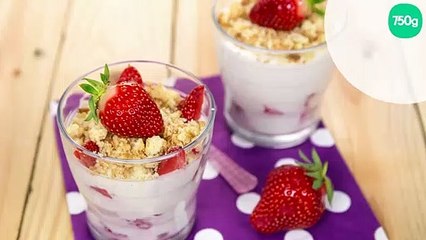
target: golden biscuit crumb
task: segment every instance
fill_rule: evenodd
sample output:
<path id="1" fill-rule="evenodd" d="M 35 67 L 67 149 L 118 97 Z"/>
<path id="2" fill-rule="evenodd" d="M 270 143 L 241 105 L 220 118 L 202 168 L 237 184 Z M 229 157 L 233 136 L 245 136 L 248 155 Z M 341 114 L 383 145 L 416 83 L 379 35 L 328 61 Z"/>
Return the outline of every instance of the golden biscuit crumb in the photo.
<path id="1" fill-rule="evenodd" d="M 165 129 L 162 135 L 149 138 L 127 138 L 121 137 L 108 133 L 107 129 L 100 123 L 96 123 L 94 120 L 86 121 L 88 111 L 83 109 L 77 112 L 67 130 L 68 133 L 73 140 L 80 145 L 84 145 L 87 141 L 93 141 L 99 146 L 100 150 L 98 154 L 101 156 L 130 160 L 138 160 L 150 157 L 157 157 L 165 154 L 169 148 L 176 146 L 183 147 L 187 145 L 200 135 L 205 126 L 204 120 L 188 121 L 182 117 L 182 113 L 178 109 L 178 105 L 183 99 L 177 91 L 168 88 L 161 85 L 153 85 L 146 84 L 145 88 L 150 95 L 158 105 L 164 121 Z M 96 164 L 90 167 L 92 173 L 105 176 L 110 178 L 134 180 L 148 180 L 155 179 L 158 175 L 157 171 L 158 163 L 132 164 L 123 164 L 106 161 L 98 158 Z M 189 150 L 187 161 L 190 162 L 194 161 L 199 155 L 194 156 L 193 152 Z M 197 146 L 198 151 L 203 146 Z"/>
<path id="2" fill-rule="evenodd" d="M 290 31 L 278 31 L 273 29 L 260 26 L 251 22 L 249 18 L 249 13 L 256 1 L 254 0 L 236 0 L 218 14 L 218 21 L 222 28 L 232 37 L 239 41 L 252 46 L 274 50 L 298 50 L 308 48 L 319 45 L 325 42 L 324 21 L 323 17 L 315 13 L 304 20 L 300 26 Z M 273 56 L 273 60 L 267 59 L 261 56 L 257 59 L 264 62 L 297 63 L 305 63 L 313 58 L 312 53 L 300 54 L 299 59 L 289 55 Z M 285 60 L 278 58 L 286 58 Z"/>

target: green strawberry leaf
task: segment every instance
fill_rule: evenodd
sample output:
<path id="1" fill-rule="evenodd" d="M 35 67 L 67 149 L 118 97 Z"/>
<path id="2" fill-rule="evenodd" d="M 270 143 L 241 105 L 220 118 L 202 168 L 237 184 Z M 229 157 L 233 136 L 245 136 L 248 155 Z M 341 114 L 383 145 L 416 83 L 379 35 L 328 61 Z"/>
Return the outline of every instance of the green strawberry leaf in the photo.
<path id="1" fill-rule="evenodd" d="M 315 179 L 315 180 L 319 180 L 323 178 L 322 177 L 321 172 L 317 171 L 313 171 L 315 172 L 307 172 L 306 175 L 311 177 Z"/>
<path id="2" fill-rule="evenodd" d="M 325 176 L 325 185 L 327 194 L 327 198 L 329 202 L 330 206 L 332 203 L 332 202 L 334 194 L 334 187 L 332 182 L 328 176 Z"/>
<path id="3" fill-rule="evenodd" d="M 320 15 L 320 16 L 324 16 L 325 15 L 325 11 L 324 10 L 317 7 L 316 5 L 324 2 L 326 0 L 306 0 L 307 2 L 307 6 L 311 9 L 313 13 L 316 13 Z"/>
<path id="4" fill-rule="evenodd" d="M 315 179 L 317 180 L 314 180 L 313 185 L 314 186 L 312 186 L 314 190 L 317 190 L 321 188 L 323 184 L 323 181 L 319 179 Z"/>
<path id="5" fill-rule="evenodd" d="M 328 167 L 328 162 L 325 162 L 323 165 L 322 174 L 321 172 L 322 177 L 325 177 L 327 175 Z"/>
<path id="6" fill-rule="evenodd" d="M 104 83 L 105 85 L 108 80 L 106 76 L 102 73 L 100 73 L 100 76 L 103 83 Z"/>
<path id="7" fill-rule="evenodd" d="M 99 74 L 101 75 L 101 79 L 104 84 L 107 85 L 109 84 L 109 80 L 110 74 L 109 68 L 107 64 L 105 64 L 104 69 L 104 73 Z"/>
<path id="8" fill-rule="evenodd" d="M 313 163 L 312 162 L 299 148 L 298 154 L 299 153 L 300 158 L 305 162 L 309 164 Z"/>
<path id="9" fill-rule="evenodd" d="M 88 104 L 89 102 L 89 110 L 90 110 L 88 115 L 86 119 L 86 121 L 88 121 L 92 119 L 94 119 L 98 124 L 99 120 L 96 114 L 96 104 L 97 106 L 96 102 L 98 101 L 96 101 L 94 96 L 91 96 L 89 99 Z"/>
<path id="10" fill-rule="evenodd" d="M 325 17 L 325 11 L 324 10 L 317 7 L 314 7 L 313 10 L 313 12 L 318 14 L 319 15 L 323 17 L 324 15 Z"/>
<path id="11" fill-rule="evenodd" d="M 98 95 L 99 93 L 99 91 L 91 85 L 86 83 L 83 83 L 79 85 L 84 91 L 93 95 Z"/>
<path id="12" fill-rule="evenodd" d="M 86 121 L 88 121 L 94 119 L 98 124 L 99 120 L 97 114 L 98 101 L 99 101 L 101 97 L 106 91 L 108 87 L 109 83 L 110 72 L 107 64 L 105 64 L 104 71 L 103 73 L 100 73 L 101 81 L 95 80 L 88 78 L 84 78 L 84 80 L 88 82 L 80 84 L 80 86 L 83 90 L 91 95 L 88 103 L 89 107 L 89 112 Z"/>
<path id="13" fill-rule="evenodd" d="M 322 169 L 322 163 L 320 158 L 318 154 L 314 148 L 312 149 L 312 153 L 311 153 L 314 164 L 319 165 Z"/>
<path id="14" fill-rule="evenodd" d="M 98 92 L 99 92 L 103 89 L 105 85 L 103 83 L 96 80 L 91 79 L 87 78 L 84 78 L 84 80 L 85 80 L 91 84 L 94 88 L 98 90 Z"/>
<path id="15" fill-rule="evenodd" d="M 314 171 L 318 171 L 318 169 L 316 169 L 316 166 L 312 164 L 302 163 L 303 162 L 298 162 L 297 164 L 303 167 L 306 171 L 310 172 Z"/>

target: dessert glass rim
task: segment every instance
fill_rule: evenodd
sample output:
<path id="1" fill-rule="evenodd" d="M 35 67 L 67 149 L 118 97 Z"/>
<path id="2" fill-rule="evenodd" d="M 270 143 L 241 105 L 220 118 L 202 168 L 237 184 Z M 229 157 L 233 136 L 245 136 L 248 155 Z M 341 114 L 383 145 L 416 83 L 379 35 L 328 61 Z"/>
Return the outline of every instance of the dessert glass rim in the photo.
<path id="1" fill-rule="evenodd" d="M 71 138 L 66 130 L 61 112 L 62 107 L 66 101 L 66 98 L 74 87 L 78 85 L 84 77 L 103 69 L 105 65 L 102 65 L 82 75 L 72 82 L 68 86 L 63 93 L 58 103 L 57 114 L 56 121 L 63 136 L 76 148 L 80 150 L 87 155 L 99 159 L 115 163 L 124 164 L 143 164 L 167 160 L 179 154 L 177 151 L 159 156 L 139 159 L 129 159 L 108 157 L 97 154 L 86 149 Z M 145 63 L 157 65 L 162 65 L 176 70 L 188 76 L 196 83 L 205 87 L 205 93 L 207 96 L 211 105 L 209 111 L 210 113 L 206 125 L 199 135 L 190 143 L 182 147 L 185 151 L 192 148 L 205 138 L 202 137 L 209 132 L 213 125 L 216 112 L 216 104 L 213 96 L 209 88 L 196 76 L 192 73 L 182 69 L 172 64 L 157 61 L 147 60 L 126 60 L 106 64 L 109 66 L 114 66 L 122 64 L 139 63 Z"/>
<path id="2" fill-rule="evenodd" d="M 246 49 L 256 52 L 266 54 L 276 55 L 289 54 L 297 54 L 304 53 L 320 49 L 325 48 L 327 45 L 326 41 L 320 44 L 301 49 L 285 50 L 271 49 L 250 45 L 243 42 L 239 41 L 230 35 L 223 29 L 219 23 L 218 18 L 218 14 L 216 14 L 218 0 L 213 0 L 213 4 L 211 8 L 211 12 L 213 21 L 216 28 L 221 34 L 223 36 L 227 39 L 229 40 L 237 46 Z"/>

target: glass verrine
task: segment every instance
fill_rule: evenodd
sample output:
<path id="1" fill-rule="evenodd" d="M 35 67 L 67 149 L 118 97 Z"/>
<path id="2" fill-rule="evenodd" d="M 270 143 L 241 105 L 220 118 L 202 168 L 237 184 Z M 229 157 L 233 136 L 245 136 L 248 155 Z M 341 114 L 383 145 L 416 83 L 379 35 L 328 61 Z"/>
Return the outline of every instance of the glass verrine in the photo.
<path id="1" fill-rule="evenodd" d="M 103 70 L 102 66 L 76 79 L 65 91 L 59 102 L 57 119 L 64 148 L 71 171 L 81 193 L 87 202 L 88 208 L 86 212 L 90 229 L 95 239 L 121 239 L 125 240 L 142 239 L 184 239 L 189 233 L 195 221 L 196 194 L 206 162 L 206 156 L 211 142 L 216 108 L 214 100 L 211 93 L 206 86 L 201 118 L 205 121 L 205 126 L 199 135 L 183 148 L 186 154 L 186 163 L 184 167 L 162 175 L 144 177 L 144 171 L 155 168 L 160 163 L 177 157 L 178 152 L 174 152 L 160 156 L 141 159 L 121 159 L 102 156 L 87 150 L 83 147 L 70 136 L 67 129 L 75 115 L 82 109 L 87 108 L 88 95 L 80 89 L 79 84 L 86 78 L 97 79 Z M 172 65 L 158 62 L 142 61 L 127 61 L 109 64 L 111 76 L 115 76 L 130 64 L 142 74 L 145 84 L 161 84 L 179 92 L 182 96 L 186 95 L 195 87 L 203 84 L 197 77 Z M 104 172 L 95 171 L 75 155 L 76 151 L 90 158 L 95 159 L 98 164 L 102 163 L 105 168 Z"/>
<path id="2" fill-rule="evenodd" d="M 236 39 L 225 30 L 220 23 L 219 14 L 225 11 L 230 11 L 235 0 L 218 0 L 214 3 L 212 14 L 217 34 L 217 46 L 218 56 L 225 92 L 225 105 L 224 114 L 228 125 L 236 134 L 260 146 L 275 148 L 287 148 L 295 146 L 305 141 L 316 128 L 320 120 L 320 107 L 323 94 L 331 77 L 334 65 L 328 52 L 325 42 L 306 48 L 300 48 L 296 50 L 274 50 L 258 46 L 253 46 Z M 247 28 L 248 23 L 246 21 L 241 23 L 241 28 Z"/>

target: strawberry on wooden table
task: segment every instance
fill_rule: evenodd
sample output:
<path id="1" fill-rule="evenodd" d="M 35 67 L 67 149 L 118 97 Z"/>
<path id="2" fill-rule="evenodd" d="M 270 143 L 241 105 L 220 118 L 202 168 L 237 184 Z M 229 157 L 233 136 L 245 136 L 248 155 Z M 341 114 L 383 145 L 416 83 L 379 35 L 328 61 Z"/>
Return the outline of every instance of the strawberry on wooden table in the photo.
<path id="1" fill-rule="evenodd" d="M 282 166 L 273 170 L 269 175 L 262 193 L 261 199 L 250 217 L 251 224 L 259 233 L 269 234 L 285 230 L 311 227 L 319 221 L 325 209 L 324 196 L 326 193 L 329 203 L 333 197 L 333 186 L 330 179 L 326 175 L 328 168 L 328 162 L 322 163 L 316 151 L 312 150 L 312 161 L 305 156 L 300 150 L 299 155 L 305 163 L 300 163 L 300 166 L 286 165 Z"/>
<path id="2" fill-rule="evenodd" d="M 200 86 L 195 87 L 185 99 L 179 104 L 179 108 L 182 112 L 183 117 L 187 119 L 188 120 L 198 120 L 201 116 L 201 112 L 204 99 L 204 93 L 205 89 L 203 85 L 198 85 Z"/>
<path id="3" fill-rule="evenodd" d="M 316 5 L 326 0 L 259 0 L 253 7 L 250 12 L 249 15 L 250 20 L 254 23 L 261 26 L 275 29 L 276 30 L 282 30 L 289 31 L 295 28 L 301 24 L 303 20 L 309 16 L 313 11 L 321 15 L 324 15 L 324 11 L 316 7 Z"/>
<path id="4" fill-rule="evenodd" d="M 159 165 L 157 171 L 159 175 L 163 175 L 173 171 L 181 168 L 185 166 L 186 162 L 186 156 L 185 151 L 181 148 L 176 146 L 171 148 L 167 151 L 167 153 L 178 152 L 175 156 L 167 160 L 162 161 Z"/>
<path id="5" fill-rule="evenodd" d="M 82 164 L 87 167 L 91 167 L 95 165 L 96 163 L 96 158 L 89 156 L 83 153 L 81 150 L 78 149 L 74 151 L 74 156 L 78 159 L 79 159 Z M 92 152 L 97 153 L 99 152 L 99 147 L 96 143 L 92 141 L 88 141 L 82 146 L 86 149 Z"/>
<path id="6" fill-rule="evenodd" d="M 141 85 L 134 82 L 123 82 L 110 86 L 108 65 L 105 65 L 105 69 L 101 77 L 102 82 L 85 78 L 87 82 L 79 85 L 83 90 L 91 94 L 89 101 L 89 114 L 87 120 L 94 119 L 96 122 L 100 120 L 103 126 L 110 132 L 118 136 L 125 137 L 138 137 L 143 138 L 155 136 L 161 134 L 164 128 L 164 123 L 158 106 Z"/>

